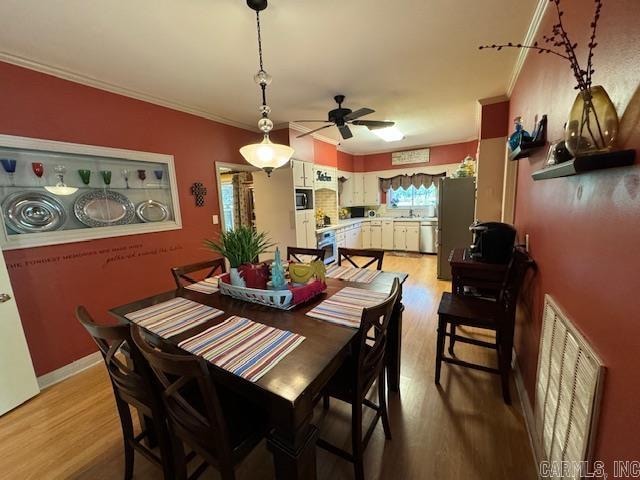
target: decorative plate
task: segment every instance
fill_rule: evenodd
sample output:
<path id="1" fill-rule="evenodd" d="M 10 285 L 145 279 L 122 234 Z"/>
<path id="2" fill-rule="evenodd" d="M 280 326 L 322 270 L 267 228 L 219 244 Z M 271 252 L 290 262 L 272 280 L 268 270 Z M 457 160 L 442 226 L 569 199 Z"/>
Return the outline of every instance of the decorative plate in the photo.
<path id="1" fill-rule="evenodd" d="M 165 221 L 169 216 L 169 208 L 164 204 L 155 200 L 148 200 L 138 204 L 136 208 L 136 214 L 139 219 L 145 223 Z"/>
<path id="2" fill-rule="evenodd" d="M 33 233 L 51 231 L 60 229 L 66 221 L 67 215 L 63 206 L 58 200 L 47 194 L 35 191 L 28 191 L 24 192 L 17 192 L 6 197 L 2 204 L 6 225 L 12 230 L 18 233 Z"/>
<path id="3" fill-rule="evenodd" d="M 135 208 L 131 201 L 124 195 L 118 192 L 111 190 L 92 190 L 78 196 L 74 204 L 74 212 L 79 221 L 90 227 L 98 227 L 130 224 L 135 218 Z"/>

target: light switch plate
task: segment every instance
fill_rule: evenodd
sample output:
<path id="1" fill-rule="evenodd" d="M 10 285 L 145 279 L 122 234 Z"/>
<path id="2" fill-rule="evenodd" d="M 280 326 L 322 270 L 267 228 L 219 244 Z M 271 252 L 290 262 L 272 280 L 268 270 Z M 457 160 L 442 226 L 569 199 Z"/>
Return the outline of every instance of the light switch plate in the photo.
<path id="1" fill-rule="evenodd" d="M 212 222 L 214 225 L 218 225 L 219 223 L 219 216 L 217 215 L 212 215 Z"/>

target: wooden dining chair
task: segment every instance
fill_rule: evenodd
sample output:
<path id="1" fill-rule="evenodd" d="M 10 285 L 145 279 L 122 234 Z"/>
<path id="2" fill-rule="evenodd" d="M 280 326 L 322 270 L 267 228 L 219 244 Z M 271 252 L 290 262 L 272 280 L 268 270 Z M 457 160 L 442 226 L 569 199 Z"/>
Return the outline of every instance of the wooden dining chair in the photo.
<path id="1" fill-rule="evenodd" d="M 217 273 L 226 273 L 226 266 L 224 257 L 211 260 L 200 262 L 183 266 L 175 267 L 171 269 L 177 288 L 180 288 L 187 284 L 197 283 L 199 281 L 189 276 L 188 274 L 201 271 L 208 270 L 208 273 L 203 278 L 210 277 Z"/>
<path id="2" fill-rule="evenodd" d="M 134 451 L 138 452 L 163 470 L 164 478 L 168 480 L 173 479 L 172 456 L 164 409 L 153 374 L 148 364 L 132 341 L 129 325 L 117 325 L 109 326 L 96 324 L 84 306 L 77 306 L 76 317 L 91 336 L 101 352 L 110 377 L 123 434 L 125 458 L 125 480 L 133 478 Z M 141 417 L 142 432 L 135 436 L 130 407 L 136 408 Z M 159 456 L 141 442 L 145 439 L 158 443 L 160 455 Z"/>
<path id="3" fill-rule="evenodd" d="M 391 432 L 387 409 L 385 374 L 385 359 L 388 326 L 400 289 L 399 280 L 395 279 L 389 297 L 381 304 L 363 309 L 356 345 L 353 353 L 329 382 L 323 393 L 323 405 L 325 410 L 330 408 L 330 396 L 351 404 L 352 410 L 352 449 L 350 453 L 322 439 L 317 440 L 318 446 L 353 463 L 356 480 L 364 480 L 363 454 L 377 424 L 381 418 L 386 439 L 391 439 Z M 375 415 L 363 438 L 362 435 L 363 405 L 375 411 Z M 378 405 L 365 398 L 377 379 Z"/>
<path id="4" fill-rule="evenodd" d="M 304 263 L 304 261 L 298 256 L 303 255 L 313 257 L 310 261 L 324 261 L 325 253 L 325 249 L 317 249 L 307 248 L 293 247 L 287 246 L 287 261 L 293 260 L 300 263 Z"/>
<path id="5" fill-rule="evenodd" d="M 384 250 L 372 249 L 356 249 L 339 247 L 338 252 L 338 265 L 342 265 L 342 261 L 343 259 L 349 262 L 353 267 L 360 268 L 365 268 L 377 262 L 376 269 L 381 271 L 384 257 Z M 360 257 L 370 260 L 364 264 L 359 264 L 354 261 L 353 257 Z"/>
<path id="6" fill-rule="evenodd" d="M 188 354 L 169 353 L 151 346 L 144 337 L 141 328 L 132 325 L 132 336 L 135 343 L 149 363 L 162 387 L 162 397 L 167 415 L 169 429 L 172 441 L 175 480 L 187 480 L 187 458 L 184 453 L 186 445 L 205 461 L 189 476 L 189 480 L 196 478 L 210 466 L 218 469 L 223 480 L 231 480 L 235 478 L 235 466 L 241 462 L 263 438 L 266 432 L 266 423 L 258 407 L 217 387 L 212 380 L 207 362 L 203 358 Z"/>
<path id="7" fill-rule="evenodd" d="M 510 261 L 503 284 L 496 301 L 444 292 L 438 310 L 438 317 L 435 376 L 435 383 L 440 384 L 441 366 L 443 362 L 483 371 L 500 375 L 503 395 L 506 405 L 511 403 L 509 387 L 517 300 L 527 269 L 533 266 L 533 262 L 526 252 L 519 248 L 516 248 Z M 496 368 L 475 364 L 444 354 L 446 336 L 456 341 L 496 350 L 498 359 Z M 495 342 L 488 342 L 460 335 L 454 328 L 448 332 L 447 327 L 467 326 L 495 332 Z"/>

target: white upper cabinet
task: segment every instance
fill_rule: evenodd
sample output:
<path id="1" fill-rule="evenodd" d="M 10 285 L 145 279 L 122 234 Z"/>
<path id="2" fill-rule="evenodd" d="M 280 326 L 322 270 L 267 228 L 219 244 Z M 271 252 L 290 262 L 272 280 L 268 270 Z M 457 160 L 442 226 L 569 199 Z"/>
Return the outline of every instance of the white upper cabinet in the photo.
<path id="1" fill-rule="evenodd" d="M 348 207 L 353 206 L 354 173 L 349 172 L 339 171 L 337 176 L 346 179 L 339 183 L 340 187 L 339 200 L 339 205 L 342 207 Z"/>
<path id="2" fill-rule="evenodd" d="M 299 188 L 313 188 L 314 184 L 314 174 L 313 169 L 314 167 L 312 163 L 291 159 L 294 187 Z"/>
<path id="3" fill-rule="evenodd" d="M 363 204 L 369 206 L 380 205 L 380 195 L 379 178 L 376 172 L 372 173 L 367 173 L 363 174 L 363 179 L 362 183 L 363 187 Z"/>
<path id="4" fill-rule="evenodd" d="M 365 206 L 364 200 L 363 175 L 365 174 L 356 171 L 353 175 L 353 192 L 352 196 L 353 200 L 352 206 Z"/>

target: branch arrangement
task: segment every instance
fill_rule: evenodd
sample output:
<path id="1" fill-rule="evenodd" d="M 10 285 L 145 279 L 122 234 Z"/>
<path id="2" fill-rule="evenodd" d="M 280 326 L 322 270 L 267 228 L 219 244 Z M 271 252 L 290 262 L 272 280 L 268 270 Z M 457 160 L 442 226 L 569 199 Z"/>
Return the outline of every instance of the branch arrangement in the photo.
<path id="1" fill-rule="evenodd" d="M 596 38 L 597 28 L 603 3 L 603 0 L 594 0 L 595 7 L 593 20 L 590 25 L 591 29 L 591 34 L 588 46 L 589 50 L 586 68 L 581 68 L 577 58 L 576 51 L 578 44 L 571 41 L 565 27 L 562 19 L 564 12 L 561 7 L 561 0 L 548 0 L 554 4 L 556 10 L 558 21 L 553 25 L 551 36 L 543 35 L 543 46 L 536 42 L 531 45 L 515 44 L 511 42 L 504 44 L 496 44 L 479 46 L 479 50 L 486 49 L 494 49 L 499 51 L 505 48 L 531 49 L 536 51 L 540 54 L 544 53 L 554 55 L 568 61 L 575 77 L 577 82 L 575 88 L 583 92 L 588 92 L 592 85 L 592 76 L 595 72 L 593 65 L 593 61 L 594 51 L 597 46 Z"/>

